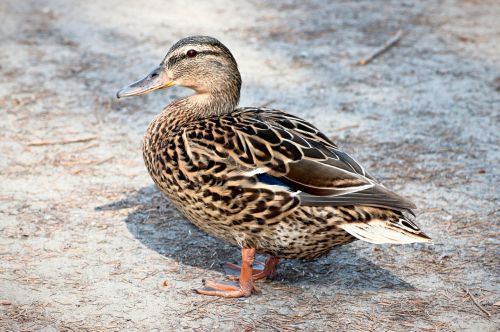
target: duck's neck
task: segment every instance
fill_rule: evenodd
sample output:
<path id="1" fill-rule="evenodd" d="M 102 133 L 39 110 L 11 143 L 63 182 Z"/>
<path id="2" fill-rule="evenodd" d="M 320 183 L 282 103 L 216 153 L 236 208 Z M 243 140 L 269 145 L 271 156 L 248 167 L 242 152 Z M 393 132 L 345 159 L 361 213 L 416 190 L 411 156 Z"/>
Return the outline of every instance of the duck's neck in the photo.
<path id="1" fill-rule="evenodd" d="M 177 100 L 168 105 L 156 118 L 153 122 L 167 122 L 169 127 L 178 126 L 191 122 L 214 116 L 218 116 L 226 114 L 232 111 L 237 107 L 239 99 L 239 90 L 237 94 L 231 94 L 219 92 L 211 93 L 197 93 L 191 96 Z"/>
<path id="2" fill-rule="evenodd" d="M 235 109 L 239 100 L 239 90 L 237 94 L 231 94 L 222 92 L 204 93 L 198 93 L 180 100 L 178 104 L 176 103 L 170 104 L 177 108 L 182 108 L 182 111 L 187 114 L 191 114 L 198 118 L 204 118 L 214 116 L 218 116 L 229 113 Z"/>

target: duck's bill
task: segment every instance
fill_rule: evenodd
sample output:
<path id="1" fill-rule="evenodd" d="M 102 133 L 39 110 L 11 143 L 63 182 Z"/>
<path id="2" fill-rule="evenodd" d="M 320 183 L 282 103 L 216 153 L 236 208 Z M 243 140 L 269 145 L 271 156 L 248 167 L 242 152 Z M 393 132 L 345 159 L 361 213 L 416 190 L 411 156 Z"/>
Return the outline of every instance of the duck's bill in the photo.
<path id="1" fill-rule="evenodd" d="M 118 91 L 116 95 L 118 99 L 119 98 L 133 96 L 143 95 L 152 91 L 173 86 L 174 82 L 168 79 L 167 75 L 163 73 L 161 67 L 158 67 L 149 74 L 144 78 L 125 87 Z"/>

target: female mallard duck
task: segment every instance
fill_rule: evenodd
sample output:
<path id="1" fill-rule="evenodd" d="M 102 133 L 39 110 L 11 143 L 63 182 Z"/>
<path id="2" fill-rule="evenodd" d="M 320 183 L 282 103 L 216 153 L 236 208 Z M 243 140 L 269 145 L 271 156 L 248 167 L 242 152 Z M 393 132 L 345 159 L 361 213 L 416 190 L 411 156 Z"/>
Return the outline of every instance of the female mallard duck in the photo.
<path id="1" fill-rule="evenodd" d="M 239 283 L 224 283 L 204 282 L 204 288 L 196 291 L 202 294 L 229 297 L 249 296 L 254 289 L 253 281 L 267 277 L 275 272 L 279 258 L 310 259 L 326 254 L 334 247 L 359 239 L 376 244 L 387 243 L 399 244 L 431 241 L 412 220 L 414 203 L 388 190 L 313 125 L 302 119 L 278 110 L 250 107 L 236 109 L 240 94 L 241 80 L 236 61 L 228 49 L 216 39 L 203 36 L 183 38 L 170 49 L 162 63 L 145 78 L 124 88 L 117 93 L 117 97 L 142 95 L 151 91 L 177 85 L 193 89 L 196 94 L 175 101 L 166 107 L 150 124 L 144 136 L 143 155 L 148 171 L 158 187 L 190 221 L 205 232 L 242 248 L 242 267 L 230 264 L 225 267 Z M 270 255 L 262 269 L 252 268 L 256 251 Z"/>

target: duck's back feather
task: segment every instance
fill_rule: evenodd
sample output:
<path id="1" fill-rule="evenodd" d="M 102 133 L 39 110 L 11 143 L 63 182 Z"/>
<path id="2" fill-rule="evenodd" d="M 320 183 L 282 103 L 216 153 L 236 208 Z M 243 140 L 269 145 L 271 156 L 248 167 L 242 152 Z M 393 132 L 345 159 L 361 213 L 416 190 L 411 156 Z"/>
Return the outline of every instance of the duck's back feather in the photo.
<path id="1" fill-rule="evenodd" d="M 362 166 L 346 153 L 339 150 L 337 146 L 314 126 L 302 119 L 280 111 L 261 108 L 242 108 L 226 115 L 215 117 L 184 127 L 185 137 L 189 137 L 192 142 L 213 151 L 221 158 L 227 158 L 239 164 L 246 174 L 256 175 L 260 173 L 277 179 L 285 184 L 294 192 L 300 191 L 299 197 L 302 205 L 317 206 L 334 206 L 361 205 L 381 207 L 396 210 L 410 210 L 416 208 L 412 202 L 392 192 L 376 181 Z"/>

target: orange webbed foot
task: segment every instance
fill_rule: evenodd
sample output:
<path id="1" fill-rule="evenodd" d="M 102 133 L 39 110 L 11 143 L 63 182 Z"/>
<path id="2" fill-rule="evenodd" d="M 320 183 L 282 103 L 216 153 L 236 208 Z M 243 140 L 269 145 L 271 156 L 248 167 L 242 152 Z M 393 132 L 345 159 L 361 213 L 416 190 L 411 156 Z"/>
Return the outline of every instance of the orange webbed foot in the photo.
<path id="1" fill-rule="evenodd" d="M 253 270 L 252 268 L 255 255 L 255 249 L 251 248 L 245 248 L 241 250 L 242 256 L 242 263 L 239 275 L 238 282 L 219 282 L 203 281 L 204 288 L 196 290 L 197 293 L 212 296 L 218 296 L 226 298 L 234 298 L 250 296 L 253 291 L 257 291 L 253 282 Z"/>
<path id="2" fill-rule="evenodd" d="M 238 283 L 234 282 L 217 282 L 207 281 L 203 280 L 204 287 L 201 289 L 197 289 L 196 292 L 203 295 L 216 296 L 227 298 L 233 298 L 246 297 L 250 296 L 253 291 L 257 291 L 256 290 L 252 283 L 242 285 Z"/>

